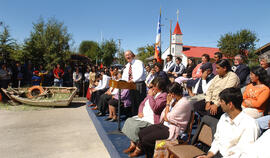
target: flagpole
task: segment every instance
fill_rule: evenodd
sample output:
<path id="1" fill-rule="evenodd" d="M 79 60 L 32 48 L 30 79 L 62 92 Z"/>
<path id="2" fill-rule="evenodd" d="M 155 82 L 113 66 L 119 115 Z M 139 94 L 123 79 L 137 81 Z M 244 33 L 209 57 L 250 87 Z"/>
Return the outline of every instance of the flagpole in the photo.
<path id="1" fill-rule="evenodd" d="M 161 63 L 161 7 L 160 9 L 160 15 L 158 19 L 157 32 L 155 46 L 155 57 L 157 60 L 157 62 Z"/>
<path id="2" fill-rule="evenodd" d="M 161 41 L 161 31 L 160 32 L 160 53 L 159 51 L 160 55 L 160 59 L 162 54 L 161 48 L 161 44 L 162 46 Z M 160 26 L 161 24 L 161 6 L 160 8 Z M 160 28 L 161 29 L 161 25 Z M 162 60 L 162 59 L 161 58 L 161 60 Z"/>
<path id="3" fill-rule="evenodd" d="M 171 41 L 172 31 L 171 30 L 172 20 L 170 20 L 170 56 L 172 54 L 171 51 Z"/>

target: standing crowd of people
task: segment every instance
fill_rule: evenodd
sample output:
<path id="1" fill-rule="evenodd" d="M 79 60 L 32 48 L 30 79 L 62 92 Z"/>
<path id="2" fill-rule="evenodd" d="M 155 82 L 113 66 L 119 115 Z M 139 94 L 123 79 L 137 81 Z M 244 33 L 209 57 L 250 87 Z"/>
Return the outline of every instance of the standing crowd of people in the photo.
<path id="1" fill-rule="evenodd" d="M 34 66 L 30 63 L 24 64 L 23 65 L 19 62 L 16 62 L 16 64 L 3 64 L 5 63 L 0 64 L 0 88 L 8 88 L 9 86 L 13 88 L 25 87 L 38 86 L 48 86 L 71 87 L 77 87 L 77 95 L 85 97 L 88 89 L 89 85 L 93 85 L 94 80 L 95 82 L 95 77 L 89 75 L 96 70 L 99 71 L 101 68 L 95 65 L 91 67 L 90 65 L 78 66 L 71 67 L 71 66 L 66 64 L 61 66 L 60 64 L 56 64 L 52 70 L 47 70 L 41 65 Z M 104 65 L 103 69 L 108 76 L 112 72 L 113 68 L 108 68 Z M 3 96 L 3 100 L 7 99 L 1 90 L 1 96 Z"/>

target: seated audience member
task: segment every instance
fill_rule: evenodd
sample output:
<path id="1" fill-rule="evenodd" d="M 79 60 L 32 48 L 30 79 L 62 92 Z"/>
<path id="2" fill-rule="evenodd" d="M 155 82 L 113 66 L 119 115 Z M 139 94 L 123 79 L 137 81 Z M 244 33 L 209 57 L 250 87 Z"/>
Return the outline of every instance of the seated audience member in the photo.
<path id="1" fill-rule="evenodd" d="M 117 76 L 119 72 L 118 73 L 118 68 L 116 67 L 114 67 L 112 73 L 111 72 L 111 77 L 113 80 L 117 80 L 118 77 Z"/>
<path id="2" fill-rule="evenodd" d="M 139 130 L 144 127 L 146 127 L 153 124 L 158 124 L 160 120 L 161 111 L 162 112 L 166 105 L 166 100 L 167 96 L 166 89 L 167 84 L 165 80 L 162 78 L 157 78 L 153 80 L 153 83 L 154 87 L 148 90 L 148 94 L 147 96 L 139 106 L 138 115 L 127 119 L 122 129 L 122 132 L 131 140 L 129 148 L 123 151 L 125 153 L 133 152 L 136 148 L 140 148 L 137 145 L 139 139 L 138 134 Z"/>
<path id="3" fill-rule="evenodd" d="M 84 86 L 83 93 L 84 91 L 84 96 L 82 97 L 86 97 L 86 95 L 89 85 L 89 80 L 90 68 L 88 65 L 84 74 L 84 80 L 83 81 L 84 85 L 83 88 Z"/>
<path id="4" fill-rule="evenodd" d="M 41 82 L 41 77 L 39 75 L 39 71 L 34 71 L 33 74 L 32 80 L 32 84 L 33 86 L 37 86 L 38 85 L 39 86 Z"/>
<path id="5" fill-rule="evenodd" d="M 73 72 L 73 87 L 74 85 L 77 89 L 77 93 L 81 92 L 80 91 L 81 82 L 82 78 L 82 74 L 79 72 L 79 68 L 77 66 L 75 69 L 75 72 Z"/>
<path id="6" fill-rule="evenodd" d="M 202 71 L 202 77 L 198 80 L 193 89 L 188 88 L 189 96 L 191 96 L 188 100 L 192 102 L 194 102 L 205 99 L 205 94 L 207 90 L 211 84 L 212 80 L 215 76 L 212 72 L 213 72 L 212 67 L 212 63 L 208 62 L 201 67 Z"/>
<path id="7" fill-rule="evenodd" d="M 175 66 L 174 62 L 173 61 L 173 56 L 171 55 L 167 55 L 166 62 L 165 66 L 164 66 L 163 70 L 165 73 L 169 73 L 172 72 Z"/>
<path id="8" fill-rule="evenodd" d="M 150 72 L 146 78 L 145 82 L 148 89 L 147 90 L 151 88 L 149 88 L 151 84 L 151 83 L 154 79 L 155 78 L 155 74 L 156 72 L 154 67 L 151 67 L 150 70 Z"/>
<path id="9" fill-rule="evenodd" d="M 118 93 L 119 89 L 111 87 L 105 92 L 105 93 L 101 95 L 97 105 L 98 109 L 98 112 L 95 114 L 98 116 L 105 116 L 106 113 L 108 109 L 108 105 L 109 99 L 110 101 L 113 97 L 113 96 L 117 95 L 118 98 Z M 122 78 L 122 74 L 120 73 L 118 73 L 117 77 L 114 79 L 117 80 Z M 122 91 L 121 96 L 123 92 L 124 91 Z M 123 97 L 122 102 L 124 99 Z M 125 96 L 124 93 L 123 95 Z"/>
<path id="10" fill-rule="evenodd" d="M 115 95 L 114 94 L 110 100 L 109 100 L 107 104 L 108 104 L 109 111 L 109 115 L 105 120 L 107 121 L 114 122 L 118 121 L 117 120 L 116 110 L 118 106 L 119 95 L 118 97 L 120 91 L 118 91 Z M 121 91 L 121 104 L 125 107 L 123 108 L 127 108 L 131 106 L 131 102 L 129 92 L 130 92 L 129 89 L 124 89 L 122 90 Z"/>
<path id="11" fill-rule="evenodd" d="M 155 144 L 156 140 L 166 139 L 169 140 L 176 140 L 179 134 L 182 134 L 185 130 L 189 121 L 190 116 L 191 112 L 191 107 L 189 104 L 188 100 L 184 97 L 183 96 L 183 90 L 179 83 L 173 82 L 168 89 L 168 92 L 166 108 L 163 111 L 161 115 L 160 122 L 162 123 L 158 124 L 152 125 L 145 128 L 142 128 L 139 133 L 139 141 L 138 146 L 134 152 L 128 156 L 132 157 L 136 156 L 143 151 L 145 152 L 147 158 L 148 157 L 153 157 Z"/>
<path id="12" fill-rule="evenodd" d="M 104 74 L 105 74 L 110 77 L 111 77 L 111 75 L 109 70 L 105 65 L 103 69 L 104 70 Z"/>
<path id="13" fill-rule="evenodd" d="M 244 59 L 242 55 L 239 54 L 235 56 L 234 59 L 234 67 L 233 65 L 232 70 L 236 73 L 240 80 L 240 88 L 244 87 L 244 85 L 245 87 L 248 79 L 249 73 L 250 72 L 249 67 L 247 67 L 244 63 Z"/>
<path id="14" fill-rule="evenodd" d="M 147 77 L 149 75 L 151 71 L 151 67 L 148 63 L 145 67 Z"/>
<path id="15" fill-rule="evenodd" d="M 240 83 L 239 79 L 235 73 L 231 71 L 231 67 L 229 61 L 225 59 L 222 59 L 216 63 L 216 70 L 218 75 L 215 76 L 212 80 L 211 84 L 207 90 L 206 93 L 205 100 L 199 101 L 195 103 L 194 104 L 194 111 L 198 112 L 201 116 L 207 115 L 211 115 L 216 117 L 217 118 L 221 117 L 222 111 L 219 102 L 219 98 L 218 96 L 221 91 L 227 88 L 234 87 L 239 87 L 239 83 Z"/>
<path id="16" fill-rule="evenodd" d="M 99 82 L 97 87 L 93 88 L 92 92 L 91 99 L 92 104 L 97 105 L 97 104 L 99 100 L 101 95 L 107 91 L 109 87 L 109 83 L 110 77 L 105 74 L 104 71 L 99 72 L 101 73 Z M 96 106 L 92 109 L 96 110 L 97 108 L 97 106 Z M 91 104 L 90 106 L 92 106 Z"/>
<path id="17" fill-rule="evenodd" d="M 176 57 L 175 61 L 175 65 L 173 71 L 172 72 L 168 72 L 169 76 L 171 76 L 175 78 L 179 77 L 180 76 L 184 73 L 185 67 L 182 63 L 182 59 L 180 57 Z"/>
<path id="18" fill-rule="evenodd" d="M 241 106 L 243 99 L 241 92 L 239 88 L 227 88 L 222 91 L 219 95 L 220 99 L 220 104 L 222 109 L 225 113 L 221 117 L 218 123 L 216 128 L 216 132 L 214 135 L 214 139 L 211 145 L 211 147 L 207 154 L 207 155 L 199 156 L 196 158 L 209 158 L 216 157 L 214 158 L 229 157 L 238 157 L 241 152 L 248 146 L 248 144 L 254 143 L 259 135 L 259 128 L 256 120 L 252 118 L 243 112 Z"/>
<path id="19" fill-rule="evenodd" d="M 263 116 L 265 110 L 268 102 L 266 101 L 268 100 L 270 91 L 269 88 L 270 85 L 269 78 L 267 75 L 267 71 L 261 67 L 253 67 L 250 73 L 251 84 L 247 85 L 247 86 L 243 94 L 243 105 L 242 103 L 243 112 L 254 118 L 258 118 L 262 116 Z"/>
<path id="20" fill-rule="evenodd" d="M 217 62 L 222 59 L 223 55 L 221 54 L 223 53 L 218 52 L 214 53 L 214 57 L 215 63 L 212 64 L 213 70 L 213 74 L 216 75 L 217 75 L 216 68 L 216 62 Z"/>
<path id="21" fill-rule="evenodd" d="M 196 66 L 194 58 L 190 58 L 188 59 L 188 63 L 187 67 L 182 75 L 182 76 L 179 77 L 175 79 L 175 83 L 176 82 L 180 84 L 184 81 L 186 81 L 190 79 L 191 79 L 192 75 L 192 72 Z"/>
<path id="22" fill-rule="evenodd" d="M 152 66 L 153 66 L 157 63 L 157 59 L 155 57 L 152 61 Z"/>
<path id="23" fill-rule="evenodd" d="M 97 75 L 95 66 L 93 66 L 92 65 L 91 70 L 89 74 L 89 88 L 94 88 L 95 87 L 96 77 L 96 73 Z"/>
<path id="24" fill-rule="evenodd" d="M 156 63 L 154 66 L 155 71 L 156 73 L 155 72 L 155 77 L 160 77 L 165 79 L 167 83 L 170 83 L 169 79 L 166 73 L 167 72 L 162 71 L 162 65 L 160 63 Z"/>
<path id="25" fill-rule="evenodd" d="M 194 87 L 198 79 L 201 78 L 202 74 L 201 66 L 206 63 L 210 61 L 210 56 L 207 54 L 203 54 L 202 57 L 202 62 L 196 66 L 192 72 L 192 80 L 188 80 L 187 83 L 187 87 Z"/>
<path id="26" fill-rule="evenodd" d="M 270 76 L 270 55 L 268 54 L 263 54 L 259 56 L 260 66 L 266 70 L 267 71 L 267 75 Z"/>

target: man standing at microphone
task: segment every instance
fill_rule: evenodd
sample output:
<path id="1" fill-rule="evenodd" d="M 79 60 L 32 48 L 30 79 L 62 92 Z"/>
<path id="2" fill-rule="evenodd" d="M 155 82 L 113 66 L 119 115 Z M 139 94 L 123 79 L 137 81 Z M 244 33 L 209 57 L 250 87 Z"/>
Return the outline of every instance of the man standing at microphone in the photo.
<path id="1" fill-rule="evenodd" d="M 122 80 L 124 80 L 128 82 L 134 82 L 136 85 L 136 90 L 130 90 L 131 99 L 132 105 L 132 116 L 137 115 L 138 111 L 138 107 L 143 100 L 146 96 L 146 86 L 145 82 L 146 76 L 146 72 L 144 68 L 143 62 L 139 60 L 133 59 L 135 58 L 135 54 L 130 50 L 126 50 L 124 56 L 125 54 L 125 58 L 128 63 L 127 63 L 123 72 Z"/>

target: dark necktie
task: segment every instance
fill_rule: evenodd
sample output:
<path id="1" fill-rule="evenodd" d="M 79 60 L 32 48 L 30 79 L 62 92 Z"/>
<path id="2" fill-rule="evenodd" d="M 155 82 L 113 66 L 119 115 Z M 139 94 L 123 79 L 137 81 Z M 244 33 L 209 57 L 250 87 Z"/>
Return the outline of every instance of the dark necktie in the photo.
<path id="1" fill-rule="evenodd" d="M 180 66 L 176 66 L 175 71 L 176 72 L 178 72 L 180 70 Z"/>
<path id="2" fill-rule="evenodd" d="M 129 77 L 128 75 L 128 79 L 130 82 L 133 78 L 132 73 L 132 67 L 130 62 L 129 72 L 128 73 Z"/>

